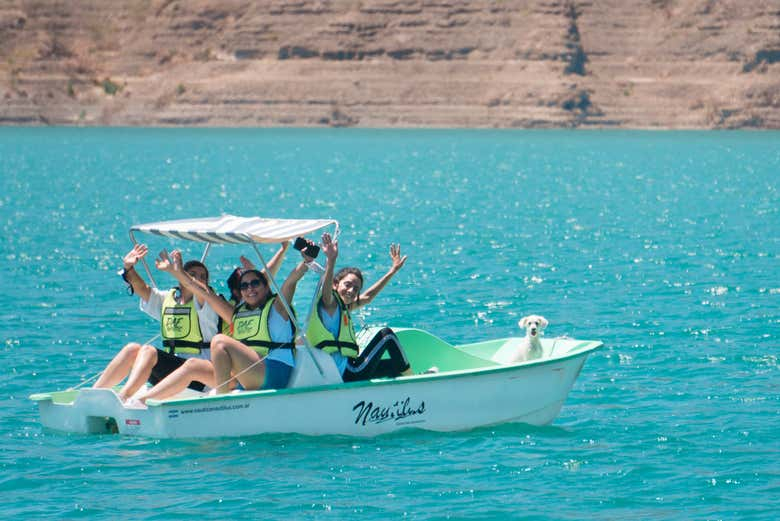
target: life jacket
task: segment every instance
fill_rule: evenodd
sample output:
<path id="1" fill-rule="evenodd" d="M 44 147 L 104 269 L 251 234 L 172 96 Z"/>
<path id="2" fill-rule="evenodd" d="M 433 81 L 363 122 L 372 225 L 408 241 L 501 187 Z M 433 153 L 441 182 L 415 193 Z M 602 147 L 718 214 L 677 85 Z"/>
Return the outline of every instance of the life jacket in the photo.
<path id="1" fill-rule="evenodd" d="M 180 304 L 176 298 L 179 289 L 174 288 L 163 298 L 161 318 L 161 333 L 163 344 L 170 354 L 199 354 L 201 350 L 209 348 L 209 343 L 205 342 L 200 327 L 197 311 L 194 305 L 194 298 L 184 304 Z"/>
<path id="2" fill-rule="evenodd" d="M 294 349 L 294 342 L 272 342 L 268 325 L 269 315 L 277 295 L 272 295 L 262 308 L 249 309 L 245 303 L 241 303 L 234 312 L 231 328 L 231 336 L 254 350 L 262 356 L 266 356 L 272 349 Z M 295 335 L 294 317 L 290 317 L 290 321 L 293 339 Z"/>
<path id="3" fill-rule="evenodd" d="M 217 330 L 223 334 L 230 336 L 231 334 L 231 322 L 224 321 L 220 315 L 218 321 Z M 235 309 L 239 303 L 232 297 L 226 301 Z"/>
<path id="4" fill-rule="evenodd" d="M 314 347 L 321 349 L 326 353 L 330 354 L 335 352 L 339 352 L 344 356 L 348 358 L 354 358 L 358 356 L 358 346 L 351 316 L 347 308 L 336 291 L 334 289 L 333 294 L 338 304 L 340 314 L 339 321 L 339 328 L 338 333 L 335 337 L 325 326 L 320 317 L 318 309 L 321 301 L 321 294 L 313 308 L 309 317 L 307 334 L 307 338 Z"/>

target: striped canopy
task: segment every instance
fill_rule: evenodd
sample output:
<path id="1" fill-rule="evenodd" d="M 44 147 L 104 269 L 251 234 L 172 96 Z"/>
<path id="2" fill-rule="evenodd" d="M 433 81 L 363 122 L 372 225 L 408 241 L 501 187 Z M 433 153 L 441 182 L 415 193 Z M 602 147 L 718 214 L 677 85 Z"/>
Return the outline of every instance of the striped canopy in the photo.
<path id="1" fill-rule="evenodd" d="M 130 230 L 131 234 L 135 231 L 154 234 L 172 238 L 216 244 L 245 243 L 277 243 L 306 235 L 330 225 L 338 225 L 337 221 L 333 220 L 301 219 L 275 219 L 256 217 L 242 217 L 226 215 L 221 217 L 178 220 L 157 222 L 132 226 Z"/>

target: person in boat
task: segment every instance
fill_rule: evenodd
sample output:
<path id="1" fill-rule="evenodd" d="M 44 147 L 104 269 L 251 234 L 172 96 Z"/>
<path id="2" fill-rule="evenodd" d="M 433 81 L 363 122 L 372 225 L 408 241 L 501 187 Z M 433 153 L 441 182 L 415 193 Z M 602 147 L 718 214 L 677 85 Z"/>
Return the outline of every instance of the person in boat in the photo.
<path id="1" fill-rule="evenodd" d="M 307 337 L 312 346 L 331 354 L 345 382 L 364 380 L 382 377 L 394 377 L 412 374 L 410 366 L 397 337 L 390 328 L 382 328 L 360 353 L 350 312 L 371 302 L 403 266 L 407 257 L 401 256 L 400 245 L 394 244 L 390 246 L 391 267 L 381 278 L 363 293 L 363 275 L 357 267 L 345 267 L 333 275 L 338 254 L 338 242 L 325 232 L 322 237 L 322 249 L 327 259 L 327 265 L 322 276 L 321 293 L 311 311 L 307 333 Z M 385 351 L 389 354 L 390 359 L 381 359 Z"/>
<path id="2" fill-rule="evenodd" d="M 148 246 L 137 243 L 123 259 L 124 269 L 123 277 L 131 287 L 133 293 L 139 295 L 141 310 L 160 321 L 163 350 L 152 345 L 133 342 L 126 344 L 107 366 L 93 386 L 97 388 L 112 388 L 127 378 L 125 384 L 118 393 L 120 400 L 125 401 L 134 394 L 148 381 L 153 385 L 161 381 L 190 358 L 208 358 L 210 341 L 218 331 L 218 315 L 206 301 L 195 298 L 191 290 L 185 287 L 178 287 L 163 291 L 149 286 L 135 268 L 136 264 L 148 254 Z M 208 287 L 209 275 L 207 267 L 199 261 L 190 260 L 180 268 L 190 276 Z M 156 267 L 164 272 L 173 269 L 166 253 L 155 261 Z M 278 270 L 286 250 L 280 249 L 269 264 L 269 269 Z M 189 386 L 196 390 L 204 390 L 203 382 L 192 382 Z"/>
<path id="3" fill-rule="evenodd" d="M 242 272 L 238 281 L 241 298 L 239 305 L 234 308 L 208 291 L 202 283 L 182 270 L 173 274 L 183 284 L 210 303 L 223 319 L 231 323 L 231 335 L 217 334 L 211 341 L 211 360 L 190 359 L 163 381 L 138 397 L 142 403 L 151 398 L 162 399 L 174 395 L 183 390 L 193 381 L 200 381 L 215 389 L 216 395 L 231 391 L 235 380 L 246 390 L 285 388 L 289 381 L 295 362 L 294 354 L 295 322 L 282 302 L 282 298 L 288 303 L 292 302 L 298 282 L 308 270 L 307 263 L 314 260 L 302 253 L 303 260 L 293 269 L 280 288 L 281 297 L 272 293 L 265 273 L 254 269 L 247 269 Z"/>
<path id="4" fill-rule="evenodd" d="M 242 255 L 239 260 L 241 265 L 235 268 L 226 280 L 226 284 L 230 293 L 230 297 L 226 301 L 234 308 L 241 302 L 240 279 L 243 272 L 247 270 L 255 269 L 255 265 L 246 257 Z M 281 244 L 279 250 L 271 260 L 269 267 L 273 265 L 272 276 L 276 275 L 290 243 L 286 241 Z M 219 317 L 219 332 L 229 335 L 230 331 L 231 323 Z"/>

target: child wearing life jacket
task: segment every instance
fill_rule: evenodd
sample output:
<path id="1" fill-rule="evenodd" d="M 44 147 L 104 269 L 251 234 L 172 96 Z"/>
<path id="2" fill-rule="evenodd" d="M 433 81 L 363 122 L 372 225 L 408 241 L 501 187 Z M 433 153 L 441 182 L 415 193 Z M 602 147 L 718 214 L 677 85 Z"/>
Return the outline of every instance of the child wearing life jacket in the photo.
<path id="1" fill-rule="evenodd" d="M 322 276 L 321 293 L 311 311 L 307 333 L 307 338 L 313 346 L 331 354 L 345 382 L 364 380 L 381 377 L 393 377 L 412 374 L 410 366 L 398 339 L 390 328 L 384 328 L 360 351 L 351 315 L 352 311 L 371 302 L 403 266 L 407 257 L 401 256 L 400 245 L 390 244 L 390 255 L 392 264 L 387 273 L 362 294 L 363 276 L 359 269 L 352 267 L 344 268 L 334 275 L 335 264 L 338 256 L 338 242 L 325 232 L 322 237 L 322 250 L 327 258 L 327 266 Z M 386 352 L 391 356 L 388 360 L 383 360 L 382 355 Z"/>

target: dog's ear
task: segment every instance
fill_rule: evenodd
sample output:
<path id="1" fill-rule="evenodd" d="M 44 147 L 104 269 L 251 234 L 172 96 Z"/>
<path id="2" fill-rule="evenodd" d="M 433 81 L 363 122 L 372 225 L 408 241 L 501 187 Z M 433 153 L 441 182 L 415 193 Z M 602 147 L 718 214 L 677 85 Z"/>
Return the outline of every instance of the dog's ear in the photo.
<path id="1" fill-rule="evenodd" d="M 521 319 L 518 323 L 518 326 L 522 328 L 525 328 L 527 324 L 528 316 L 522 318 Z"/>
<path id="2" fill-rule="evenodd" d="M 541 326 L 542 328 L 546 328 L 549 324 L 548 320 L 545 318 L 541 316 L 539 316 L 540 322 L 541 322 Z"/>

